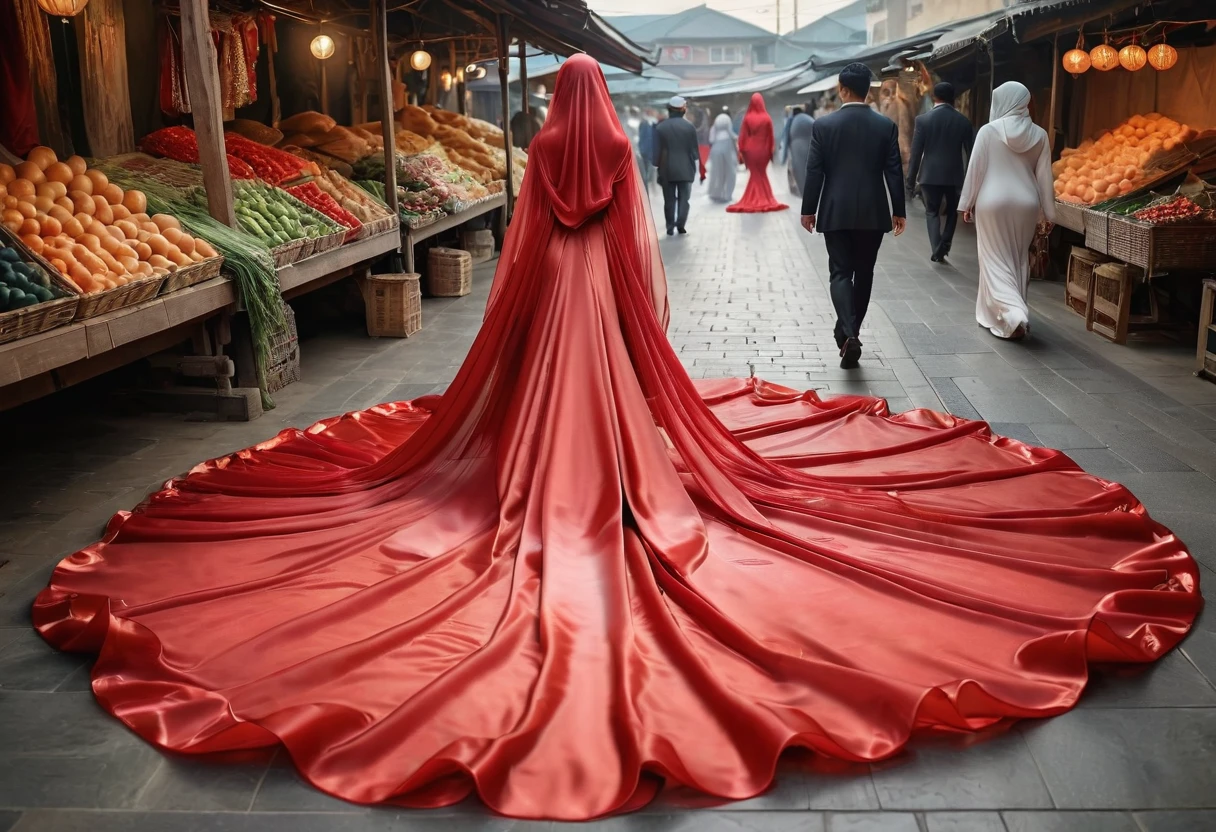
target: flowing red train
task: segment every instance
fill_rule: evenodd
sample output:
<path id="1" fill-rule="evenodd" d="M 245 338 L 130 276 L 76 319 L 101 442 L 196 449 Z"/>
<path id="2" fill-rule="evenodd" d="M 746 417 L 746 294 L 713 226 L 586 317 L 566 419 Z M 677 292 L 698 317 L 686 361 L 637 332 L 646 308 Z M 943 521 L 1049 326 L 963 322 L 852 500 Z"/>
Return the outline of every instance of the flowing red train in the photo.
<path id="1" fill-rule="evenodd" d="M 1176 536 L 1152 520 L 1127 489 L 1087 475 L 1061 453 L 994 436 L 986 425 L 924 410 L 892 416 L 880 400 L 849 395 L 826 400 L 749 379 L 692 383 L 665 338 L 666 292 L 652 222 L 597 64 L 576 56 L 559 73 L 548 122 L 536 138 L 484 326 L 446 394 L 347 414 L 199 466 L 112 521 L 103 540 L 64 561 L 34 606 L 34 623 L 51 644 L 98 653 L 92 687 L 103 706 L 153 744 L 187 754 L 282 745 L 309 782 L 349 801 L 442 807 L 475 792 L 493 811 L 524 818 L 583 819 L 638 807 L 665 781 L 728 799 L 751 797 L 769 787 L 778 755 L 792 745 L 855 762 L 890 757 L 919 731 L 974 731 L 1004 719 L 1056 715 L 1076 703 L 1093 661 L 1152 662 L 1182 639 L 1201 606 L 1196 565 Z"/>

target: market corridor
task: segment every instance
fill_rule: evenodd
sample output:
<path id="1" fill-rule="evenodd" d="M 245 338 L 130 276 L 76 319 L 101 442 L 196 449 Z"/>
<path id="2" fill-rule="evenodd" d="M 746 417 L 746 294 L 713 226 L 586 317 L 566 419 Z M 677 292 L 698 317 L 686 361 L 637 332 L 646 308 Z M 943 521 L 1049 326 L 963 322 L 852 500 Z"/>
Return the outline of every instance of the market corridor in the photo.
<path id="1" fill-rule="evenodd" d="M 276 395 L 277 408 L 249 424 L 201 423 L 163 415 L 127 415 L 92 401 L 100 386 L 72 390 L 2 417 L 6 448 L 0 459 L 0 599 L 0 831 L 309 832 L 316 830 L 548 830 L 561 825 L 489 818 L 476 804 L 422 814 L 336 802 L 298 781 L 283 754 L 196 761 L 162 755 L 100 710 L 88 689 L 88 661 L 49 650 L 28 626 L 28 605 L 59 558 L 94 540 L 108 517 L 196 463 L 335 413 L 441 390 L 452 378 L 480 323 L 492 270 L 483 266 L 468 298 L 424 302 L 424 331 L 408 341 L 367 339 L 355 321 L 302 340 L 303 379 Z M 1127 484 L 1154 515 L 1185 539 L 1202 565 L 1207 596 L 1216 589 L 1216 386 L 1190 377 L 1190 351 L 1183 345 L 1113 346 L 1093 336 L 1063 304 L 1061 283 L 1032 287 L 1033 337 L 1019 345 L 996 341 L 974 324 L 974 238 L 960 234 L 953 266 L 931 265 L 920 216 L 910 217 L 908 235 L 884 243 L 860 370 L 840 371 L 832 339 L 824 244 L 799 229 L 796 214 L 728 215 L 695 188 L 689 237 L 662 240 L 673 310 L 670 337 L 693 376 L 754 375 L 794 387 L 886 397 L 895 411 L 928 406 L 992 422 L 997 433 L 1064 449 L 1089 471 Z M 885 830 L 896 832 L 1064 830 L 1180 830 L 1216 828 L 1216 613 L 1207 610 L 1183 646 L 1143 673 L 1098 674 L 1078 709 L 1054 719 L 1019 725 L 969 743 L 919 742 L 909 754 L 877 766 L 824 765 L 804 755 L 786 759 L 771 793 L 746 803 L 711 808 L 689 793 L 668 793 L 642 814 L 588 825 L 603 830 Z"/>

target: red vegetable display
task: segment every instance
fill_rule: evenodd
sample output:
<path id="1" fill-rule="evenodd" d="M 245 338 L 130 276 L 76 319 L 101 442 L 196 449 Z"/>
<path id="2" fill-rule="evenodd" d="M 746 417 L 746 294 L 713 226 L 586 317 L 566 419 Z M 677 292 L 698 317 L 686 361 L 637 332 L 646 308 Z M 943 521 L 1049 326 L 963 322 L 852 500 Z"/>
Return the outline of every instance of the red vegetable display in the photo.
<path id="1" fill-rule="evenodd" d="M 311 207 L 349 229 L 344 242 L 349 242 L 357 235 L 362 226 L 362 222 L 356 217 L 337 203 L 332 196 L 324 192 L 314 182 L 310 182 L 286 188 L 287 192 Z"/>
<path id="2" fill-rule="evenodd" d="M 142 151 L 150 155 L 172 159 L 176 161 L 196 164 L 200 161 L 196 135 L 190 128 L 179 126 L 161 128 L 145 136 L 140 145 Z"/>
<path id="3" fill-rule="evenodd" d="M 1187 197 L 1181 196 L 1163 204 L 1149 206 L 1138 211 L 1133 214 L 1134 218 L 1156 224 L 1168 224 L 1201 217 L 1205 212 L 1201 207 Z"/>
<path id="4" fill-rule="evenodd" d="M 258 177 L 271 184 L 277 185 L 297 179 L 308 173 L 309 162 L 284 151 L 262 145 L 234 133 L 227 133 L 224 138 L 227 151 L 248 163 L 256 173 Z"/>

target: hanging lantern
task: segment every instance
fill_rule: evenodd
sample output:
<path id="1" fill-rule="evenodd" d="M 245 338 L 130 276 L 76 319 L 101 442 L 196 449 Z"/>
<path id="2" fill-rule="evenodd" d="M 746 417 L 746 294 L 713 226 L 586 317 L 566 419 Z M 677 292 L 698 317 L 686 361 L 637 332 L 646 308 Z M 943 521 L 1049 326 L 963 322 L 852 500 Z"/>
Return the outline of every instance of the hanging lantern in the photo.
<path id="1" fill-rule="evenodd" d="M 38 6 L 49 15 L 64 18 L 74 17 L 83 11 L 89 0 L 36 0 Z"/>
<path id="2" fill-rule="evenodd" d="M 1163 42 L 1153 45 L 1148 51 L 1146 57 L 1148 64 L 1158 71 L 1162 71 L 1170 69 L 1177 63 L 1178 57 L 1178 53 L 1176 49 L 1163 41 Z"/>
<path id="3" fill-rule="evenodd" d="M 432 56 L 424 50 L 417 50 L 410 55 L 410 65 L 413 70 L 421 72 L 426 70 L 430 67 L 432 60 Z"/>
<path id="4" fill-rule="evenodd" d="M 1137 71 L 1143 68 L 1147 62 L 1147 54 L 1143 48 L 1136 43 L 1132 43 L 1122 48 L 1119 52 L 1119 61 L 1123 68 L 1129 71 Z"/>
<path id="5" fill-rule="evenodd" d="M 1076 46 L 1064 54 L 1062 61 L 1064 69 L 1076 77 L 1081 75 L 1091 67 L 1091 62 L 1089 54 L 1084 48 L 1083 32 L 1079 32 L 1078 39 Z"/>
<path id="6" fill-rule="evenodd" d="M 333 40 L 330 36 L 323 34 L 319 34 L 310 42 L 310 50 L 313 56 L 320 60 L 325 60 L 333 56 L 335 49 L 335 44 Z"/>
<path id="7" fill-rule="evenodd" d="M 1090 53 L 1091 64 L 1094 69 L 1101 71 L 1108 71 L 1119 65 L 1119 53 L 1108 43 L 1104 43 L 1095 47 Z"/>

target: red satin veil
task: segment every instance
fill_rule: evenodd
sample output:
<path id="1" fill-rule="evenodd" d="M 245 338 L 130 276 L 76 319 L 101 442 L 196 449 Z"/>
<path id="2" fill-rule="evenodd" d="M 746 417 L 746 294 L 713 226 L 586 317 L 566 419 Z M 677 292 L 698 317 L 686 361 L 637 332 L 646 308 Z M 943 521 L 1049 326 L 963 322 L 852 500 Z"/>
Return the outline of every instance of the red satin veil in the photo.
<path id="1" fill-rule="evenodd" d="M 740 130 L 738 144 L 740 156 L 748 171 L 749 177 L 744 194 L 738 202 L 727 207 L 727 211 L 733 213 L 756 213 L 786 210 L 789 206 L 778 201 L 774 195 L 768 176 L 768 168 L 774 155 L 775 141 L 773 124 L 766 108 L 764 98 L 760 93 L 753 93 Z"/>
<path id="2" fill-rule="evenodd" d="M 746 378 L 693 385 L 665 337 L 666 297 L 654 229 L 598 65 L 580 55 L 561 68 L 548 121 L 536 139 L 482 331 L 446 394 L 335 417 L 197 467 L 111 522 L 103 540 L 63 561 L 32 611 L 38 631 L 60 648 L 96 652 L 92 689 L 103 706 L 153 744 L 183 753 L 282 745 L 304 777 L 325 791 L 356 802 L 442 807 L 476 793 L 494 811 L 522 818 L 584 819 L 638 807 L 665 781 L 728 799 L 752 797 L 770 786 L 779 754 L 792 745 L 853 762 L 888 758 L 920 731 L 975 731 L 1005 719 L 1057 715 L 1077 702 L 1091 661 L 1151 662 L 1181 640 L 1201 606 L 1196 563 L 1123 487 L 1087 475 L 1063 454 L 994 436 L 986 425 L 924 410 L 891 416 L 882 400 L 851 396 L 825 399 Z"/>

